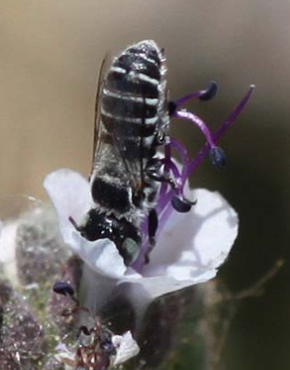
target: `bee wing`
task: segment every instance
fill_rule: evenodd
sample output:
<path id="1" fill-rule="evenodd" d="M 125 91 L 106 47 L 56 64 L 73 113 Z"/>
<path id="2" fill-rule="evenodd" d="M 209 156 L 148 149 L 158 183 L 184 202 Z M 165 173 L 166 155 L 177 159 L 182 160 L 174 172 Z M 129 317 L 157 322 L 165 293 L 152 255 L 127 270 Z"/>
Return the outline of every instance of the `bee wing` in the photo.
<path id="1" fill-rule="evenodd" d="M 103 142 L 101 138 L 104 130 L 100 118 L 100 111 L 101 113 L 100 105 L 101 105 L 104 86 L 105 77 L 109 61 L 110 61 L 110 55 L 107 53 L 103 59 L 101 65 L 98 78 L 96 98 L 95 101 L 94 132 L 94 137 L 93 150 L 92 161 L 91 172 L 89 178 L 91 178 L 95 165 L 95 161 L 99 153 L 102 149 L 102 144 Z"/>
<path id="2" fill-rule="evenodd" d="M 116 93 L 118 97 L 112 100 L 111 98 L 104 94 L 104 90 L 111 91 L 111 87 L 107 85 L 106 77 L 108 54 L 104 59 L 101 66 L 98 83 L 98 89 L 96 98 L 94 142 L 93 163 L 90 178 L 92 178 L 95 169 L 97 165 L 99 166 L 101 162 L 110 160 L 113 163 L 118 164 L 118 168 L 122 171 L 123 182 L 125 180 L 132 189 L 142 189 L 144 185 L 144 143 L 145 139 L 143 134 L 146 124 L 146 101 L 145 96 L 141 104 L 141 112 L 139 112 L 142 118 L 136 118 L 136 114 L 134 106 L 134 96 L 129 103 L 125 92 L 123 98 L 120 90 Z M 111 116 L 110 125 L 104 126 L 102 108 L 108 112 L 104 115 Z M 103 104 L 105 100 L 107 104 Z M 138 124 L 135 120 L 139 120 Z"/>

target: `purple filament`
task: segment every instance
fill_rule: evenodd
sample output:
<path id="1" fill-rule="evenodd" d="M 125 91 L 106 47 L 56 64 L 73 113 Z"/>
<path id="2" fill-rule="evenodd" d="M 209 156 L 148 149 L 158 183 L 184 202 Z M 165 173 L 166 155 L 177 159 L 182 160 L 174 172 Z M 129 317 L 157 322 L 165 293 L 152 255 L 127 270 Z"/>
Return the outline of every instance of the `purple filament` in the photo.
<path id="1" fill-rule="evenodd" d="M 188 101 L 194 99 L 198 99 L 204 94 L 205 90 L 200 90 L 195 92 L 194 92 L 187 95 L 181 98 L 174 101 L 175 106 L 178 107 L 184 104 Z"/>
<path id="2" fill-rule="evenodd" d="M 176 149 L 182 160 L 182 175 L 183 177 L 187 169 L 187 167 L 190 161 L 188 153 L 186 148 L 174 138 L 171 138 L 171 146 Z"/>
<path id="3" fill-rule="evenodd" d="M 214 139 L 209 129 L 204 121 L 203 121 L 197 116 L 191 112 L 189 112 L 185 110 L 178 110 L 180 111 L 175 111 L 172 116 L 173 117 L 184 119 L 188 120 L 195 124 L 202 132 L 206 138 L 210 148 L 214 147 L 215 145 Z"/>
<path id="4" fill-rule="evenodd" d="M 194 99 L 208 100 L 213 98 L 216 94 L 218 89 L 218 87 L 215 81 L 211 81 L 211 82 L 208 88 L 191 93 L 179 99 L 174 101 L 173 103 L 176 108 L 184 104 L 188 101 Z"/>

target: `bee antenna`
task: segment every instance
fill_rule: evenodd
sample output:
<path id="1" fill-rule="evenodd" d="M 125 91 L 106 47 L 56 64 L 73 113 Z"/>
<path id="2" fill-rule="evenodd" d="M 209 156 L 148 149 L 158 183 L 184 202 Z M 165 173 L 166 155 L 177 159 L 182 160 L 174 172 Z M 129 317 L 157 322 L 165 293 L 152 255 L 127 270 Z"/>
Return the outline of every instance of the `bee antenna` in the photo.
<path id="1" fill-rule="evenodd" d="M 81 229 L 74 219 L 73 219 L 70 215 L 68 219 L 69 220 L 76 230 L 80 232 L 81 230 Z"/>

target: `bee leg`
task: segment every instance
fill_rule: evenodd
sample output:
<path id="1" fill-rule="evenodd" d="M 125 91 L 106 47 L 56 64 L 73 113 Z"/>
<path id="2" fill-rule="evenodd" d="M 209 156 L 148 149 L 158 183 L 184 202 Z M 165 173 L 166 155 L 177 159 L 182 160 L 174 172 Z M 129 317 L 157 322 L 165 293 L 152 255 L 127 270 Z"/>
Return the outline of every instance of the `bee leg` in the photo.
<path id="1" fill-rule="evenodd" d="M 155 239 L 156 233 L 158 226 L 158 217 L 157 213 L 155 209 L 151 209 L 148 216 L 148 234 L 150 245 L 147 251 L 145 258 L 145 262 L 146 264 L 149 263 L 149 255 L 155 245 L 156 241 Z"/>
<path id="2" fill-rule="evenodd" d="M 178 188 L 178 186 L 176 182 L 172 177 L 162 174 L 160 174 L 156 172 L 148 171 L 147 174 L 149 178 L 158 182 L 164 182 L 168 183 L 171 187 L 174 190 Z"/>
<path id="3" fill-rule="evenodd" d="M 161 145 L 164 145 L 166 141 L 167 136 L 165 132 L 161 132 L 156 136 L 155 140 L 155 144 L 158 146 Z"/>
<path id="4" fill-rule="evenodd" d="M 155 245 L 155 237 L 158 226 L 158 217 L 157 213 L 155 209 L 151 209 L 149 213 L 148 220 L 148 232 L 150 244 L 153 246 Z"/>

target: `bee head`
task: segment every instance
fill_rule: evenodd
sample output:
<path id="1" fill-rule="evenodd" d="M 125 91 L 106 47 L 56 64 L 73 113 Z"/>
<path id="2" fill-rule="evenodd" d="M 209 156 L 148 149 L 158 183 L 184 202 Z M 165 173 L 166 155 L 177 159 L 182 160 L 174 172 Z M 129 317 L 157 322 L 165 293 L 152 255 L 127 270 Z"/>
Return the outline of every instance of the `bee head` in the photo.
<path id="1" fill-rule="evenodd" d="M 114 242 L 124 260 L 125 264 L 128 265 L 136 258 L 140 243 L 141 243 L 141 236 L 137 227 L 124 218 L 118 218 L 113 215 L 108 215 L 102 212 L 99 212 L 95 209 L 91 209 L 88 213 L 85 220 L 81 225 L 77 225 L 75 221 L 70 217 L 71 222 L 76 229 L 81 235 L 81 236 L 90 241 L 94 241 L 107 238 Z"/>

